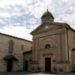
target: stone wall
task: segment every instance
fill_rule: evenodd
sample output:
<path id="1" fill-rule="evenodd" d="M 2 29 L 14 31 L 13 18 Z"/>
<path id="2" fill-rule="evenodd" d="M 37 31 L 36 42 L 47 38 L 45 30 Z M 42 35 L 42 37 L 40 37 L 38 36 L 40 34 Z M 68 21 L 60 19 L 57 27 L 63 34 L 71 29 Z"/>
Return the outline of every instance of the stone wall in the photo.
<path id="1" fill-rule="evenodd" d="M 33 47 L 34 45 L 33 49 L 34 47 L 33 52 L 33 60 L 37 61 L 38 62 L 38 66 L 40 66 L 41 70 L 41 71 L 45 71 L 45 61 L 44 61 L 46 57 L 50 57 L 51 59 L 51 69 L 53 72 L 53 64 L 54 64 L 53 60 L 57 60 L 56 61 L 57 64 L 62 61 L 63 62 L 69 61 L 71 59 L 70 56 L 69 50 L 71 47 L 70 45 L 68 49 L 68 44 L 74 46 L 73 41 L 70 43 L 70 39 L 72 39 L 71 35 L 69 36 L 69 31 L 68 33 L 67 28 L 59 26 L 54 26 L 53 24 L 53 28 L 51 24 L 51 28 L 48 29 L 55 28 L 51 30 L 48 30 L 47 28 L 46 32 L 44 28 L 45 24 L 42 28 L 41 30 L 41 28 L 37 30 L 36 34 L 34 34 L 33 39 L 33 43 L 34 43 Z M 47 50 L 46 48 L 45 50 L 45 46 L 46 44 L 50 44 L 51 46 L 51 48 Z M 71 34 L 71 31 L 70 33 Z M 57 66 L 58 68 L 58 65 Z"/>
<path id="2" fill-rule="evenodd" d="M 13 71 L 22 70 L 23 70 L 23 52 L 31 50 L 32 44 L 32 42 L 18 38 L 6 35 L 2 34 L 0 34 L 0 72 L 6 72 L 6 68 L 7 70 L 6 66 L 6 62 L 3 58 L 7 55 L 8 55 L 9 47 L 9 41 L 12 40 L 13 40 L 14 44 L 13 53 L 12 54 L 19 60 L 13 63 Z M 22 51 L 22 46 L 24 46 L 24 48 Z"/>

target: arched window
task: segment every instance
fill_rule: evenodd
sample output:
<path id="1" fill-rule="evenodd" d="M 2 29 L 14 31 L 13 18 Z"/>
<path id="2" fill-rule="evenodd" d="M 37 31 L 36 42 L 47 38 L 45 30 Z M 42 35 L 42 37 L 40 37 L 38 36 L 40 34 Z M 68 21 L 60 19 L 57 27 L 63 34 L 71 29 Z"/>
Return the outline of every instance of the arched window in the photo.
<path id="1" fill-rule="evenodd" d="M 9 53 L 12 53 L 13 52 L 14 44 L 13 40 L 10 40 L 9 43 Z"/>
<path id="2" fill-rule="evenodd" d="M 50 44 L 46 44 L 45 47 L 46 48 L 51 48 L 51 45 Z"/>

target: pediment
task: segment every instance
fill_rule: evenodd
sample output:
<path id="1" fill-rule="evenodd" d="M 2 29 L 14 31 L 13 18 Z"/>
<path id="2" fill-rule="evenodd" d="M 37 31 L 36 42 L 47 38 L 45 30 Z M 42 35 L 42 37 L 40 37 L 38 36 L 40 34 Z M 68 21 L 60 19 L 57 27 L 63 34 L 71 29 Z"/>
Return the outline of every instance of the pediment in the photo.
<path id="1" fill-rule="evenodd" d="M 33 31 L 31 33 L 32 35 L 41 33 L 53 30 L 56 30 L 67 26 L 68 25 L 64 26 L 66 25 L 62 23 L 52 23 L 48 24 L 43 24 L 41 25 Z"/>

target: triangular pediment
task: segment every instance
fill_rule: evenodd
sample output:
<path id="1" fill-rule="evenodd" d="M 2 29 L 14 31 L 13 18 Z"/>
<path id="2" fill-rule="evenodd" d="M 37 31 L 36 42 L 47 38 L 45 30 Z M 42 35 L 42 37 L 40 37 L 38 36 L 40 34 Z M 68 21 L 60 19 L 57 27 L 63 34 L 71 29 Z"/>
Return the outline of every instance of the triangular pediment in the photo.
<path id="1" fill-rule="evenodd" d="M 46 32 L 51 30 L 55 30 L 65 27 L 70 27 L 65 23 L 58 23 L 52 22 L 54 23 L 42 24 L 33 31 L 31 33 L 32 35 L 41 33 Z"/>

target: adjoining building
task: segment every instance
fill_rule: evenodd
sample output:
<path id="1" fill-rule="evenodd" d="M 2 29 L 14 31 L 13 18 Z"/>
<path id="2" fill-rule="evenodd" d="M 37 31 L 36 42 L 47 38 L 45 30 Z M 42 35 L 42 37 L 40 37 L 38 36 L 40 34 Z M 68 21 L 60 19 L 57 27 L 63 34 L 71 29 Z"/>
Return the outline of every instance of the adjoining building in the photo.
<path id="1" fill-rule="evenodd" d="M 55 73 L 64 72 L 70 72 L 74 70 L 75 70 L 75 30 L 71 28 L 68 24 L 64 23 L 54 22 L 54 18 L 52 14 L 48 11 L 46 12 L 45 12 L 41 18 L 41 25 L 31 32 L 31 34 L 33 37 L 33 42 L 32 57 L 32 62 L 33 62 L 32 66 L 34 66 L 34 70 L 36 71 L 47 72 L 57 72 Z"/>
<path id="2" fill-rule="evenodd" d="M 23 58 L 23 53 L 29 51 L 31 51 L 32 43 L 33 42 L 23 39 L 8 35 L 1 33 L 0 34 L 0 72 L 6 72 L 19 71 L 23 71 L 24 62 L 23 64 L 24 61 Z"/>

